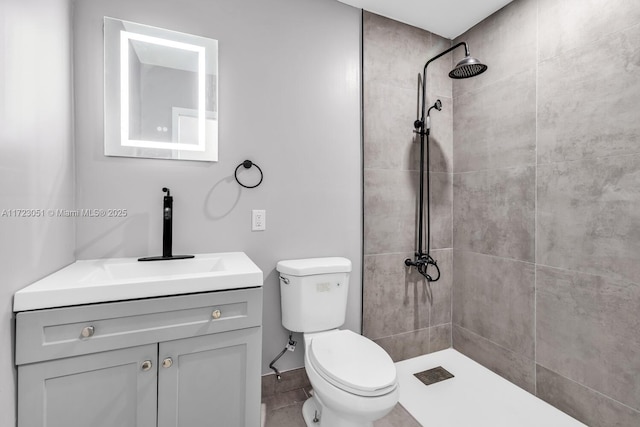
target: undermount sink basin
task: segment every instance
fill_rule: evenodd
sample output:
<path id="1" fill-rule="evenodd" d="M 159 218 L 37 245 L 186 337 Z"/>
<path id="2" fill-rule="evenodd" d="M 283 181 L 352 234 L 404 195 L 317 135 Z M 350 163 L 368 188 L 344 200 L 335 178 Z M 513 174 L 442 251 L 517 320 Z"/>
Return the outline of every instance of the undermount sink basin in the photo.
<path id="1" fill-rule="evenodd" d="M 242 252 L 199 254 L 191 259 L 186 259 L 140 262 L 135 258 L 123 258 L 88 260 L 78 261 L 17 292 L 14 298 L 14 312 L 39 309 L 112 301 L 116 301 L 222 290 L 237 289 L 262 286 L 263 275 L 261 270 Z"/>

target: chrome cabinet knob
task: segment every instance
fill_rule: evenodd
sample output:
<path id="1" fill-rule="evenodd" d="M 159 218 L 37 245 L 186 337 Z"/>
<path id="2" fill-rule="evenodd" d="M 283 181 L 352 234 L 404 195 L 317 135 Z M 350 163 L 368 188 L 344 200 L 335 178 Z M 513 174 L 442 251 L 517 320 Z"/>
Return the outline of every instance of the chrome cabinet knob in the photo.
<path id="1" fill-rule="evenodd" d="M 88 338 L 94 335 L 95 331 L 95 329 L 93 326 L 90 326 L 83 328 L 81 332 L 81 336 L 84 338 Z"/>
<path id="2" fill-rule="evenodd" d="M 149 371 L 152 367 L 153 365 L 151 360 L 146 360 L 142 362 L 141 367 L 143 371 Z"/>
<path id="3" fill-rule="evenodd" d="M 217 309 L 212 312 L 212 318 L 215 319 L 219 319 L 221 316 L 221 311 Z"/>
<path id="4" fill-rule="evenodd" d="M 172 366 L 173 362 L 172 358 L 170 357 L 166 358 L 162 361 L 162 367 L 164 368 L 168 368 Z"/>

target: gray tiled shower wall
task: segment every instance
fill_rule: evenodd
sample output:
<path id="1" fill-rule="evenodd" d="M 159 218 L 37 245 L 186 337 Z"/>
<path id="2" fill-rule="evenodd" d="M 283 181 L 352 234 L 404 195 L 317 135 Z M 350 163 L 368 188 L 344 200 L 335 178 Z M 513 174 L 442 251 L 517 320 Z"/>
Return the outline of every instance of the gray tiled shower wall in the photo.
<path id="1" fill-rule="evenodd" d="M 443 110 L 433 112 L 430 157 L 431 179 L 431 247 L 442 272 L 442 280 L 430 285 L 417 273 L 404 267 L 404 259 L 413 256 L 416 246 L 416 221 L 418 213 L 418 188 L 421 180 L 419 169 L 420 150 L 412 128 L 417 115 L 418 76 L 427 60 L 450 46 L 451 41 L 422 30 L 364 11 L 363 16 L 364 154 L 364 244 L 363 333 L 388 351 L 395 361 L 451 347 L 452 221 L 453 184 L 452 175 L 452 128 L 453 110 L 451 81 L 447 76 L 452 61 L 450 53 L 429 66 L 427 84 L 428 101 L 431 105 L 438 99 L 442 100 Z"/>
<path id="2" fill-rule="evenodd" d="M 439 60 L 442 69 L 429 69 L 429 103 L 440 97 L 446 107 L 434 117 L 432 180 L 432 243 L 436 259 L 442 259 L 443 279 L 429 288 L 399 262 L 413 253 L 417 205 L 417 144 L 412 141 L 411 122 L 416 118 L 416 79 L 426 60 L 451 44 L 447 40 L 375 15 L 364 13 L 364 173 L 365 217 L 364 330 L 398 360 L 446 347 L 450 336 L 456 349 L 591 426 L 640 426 L 640 127 L 640 2 L 633 0 L 516 0 L 453 41 L 467 40 L 472 54 L 490 66 L 488 72 L 476 78 L 446 83 L 450 59 Z M 461 48 L 453 53 L 454 62 L 462 57 Z M 413 75 L 403 69 L 411 64 Z"/>

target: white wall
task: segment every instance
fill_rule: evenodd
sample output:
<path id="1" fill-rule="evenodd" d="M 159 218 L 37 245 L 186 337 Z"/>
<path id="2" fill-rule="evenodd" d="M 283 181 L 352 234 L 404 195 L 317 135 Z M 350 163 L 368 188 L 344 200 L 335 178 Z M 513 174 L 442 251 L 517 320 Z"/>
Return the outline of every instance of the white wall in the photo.
<path id="1" fill-rule="evenodd" d="M 78 208 L 125 208 L 130 212 L 126 219 L 78 219 L 77 250 L 80 259 L 161 254 L 162 186 L 170 187 L 174 200 L 174 253 L 199 253 L 225 251 L 245 251 L 264 272 L 263 372 L 270 372 L 266 365 L 285 345 L 286 333 L 280 322 L 279 284 L 275 264 L 280 259 L 323 256 L 346 256 L 353 262 L 349 309 L 346 326 L 359 332 L 361 320 L 361 156 L 360 125 L 360 11 L 332 0 L 136 0 L 82 0 L 74 2 L 77 199 Z M 212 163 L 104 157 L 103 152 L 103 15 L 219 40 L 220 162 Z M 233 181 L 234 168 L 246 158 L 256 162 L 264 172 L 264 183 L 254 190 L 243 189 Z M 251 209 L 267 209 L 267 231 L 250 232 Z M 284 370 L 303 366 L 302 351 L 287 354 L 277 366 Z"/>
<path id="2" fill-rule="evenodd" d="M 68 0 L 1 0 L 0 5 L 0 213 L 5 209 L 74 209 L 74 172 L 72 130 L 71 63 L 71 14 Z M 16 376 L 13 360 L 14 353 L 12 299 L 15 292 L 34 281 L 74 261 L 75 227 L 73 218 L 19 218 L 0 215 L 0 263 L 2 274 L 0 281 L 0 426 L 15 426 L 15 404 Z"/>

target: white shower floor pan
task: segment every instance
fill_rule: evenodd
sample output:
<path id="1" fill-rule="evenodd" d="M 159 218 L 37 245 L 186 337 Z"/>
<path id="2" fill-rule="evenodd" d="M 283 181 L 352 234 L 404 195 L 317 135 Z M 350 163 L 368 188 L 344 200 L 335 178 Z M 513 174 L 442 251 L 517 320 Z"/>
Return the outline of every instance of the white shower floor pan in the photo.
<path id="1" fill-rule="evenodd" d="M 513 384 L 453 349 L 448 349 L 396 363 L 400 385 L 400 403 L 423 427 L 576 427 L 585 425 L 531 394 Z M 440 366 L 451 373 L 455 377 L 426 386 L 412 374 Z"/>

